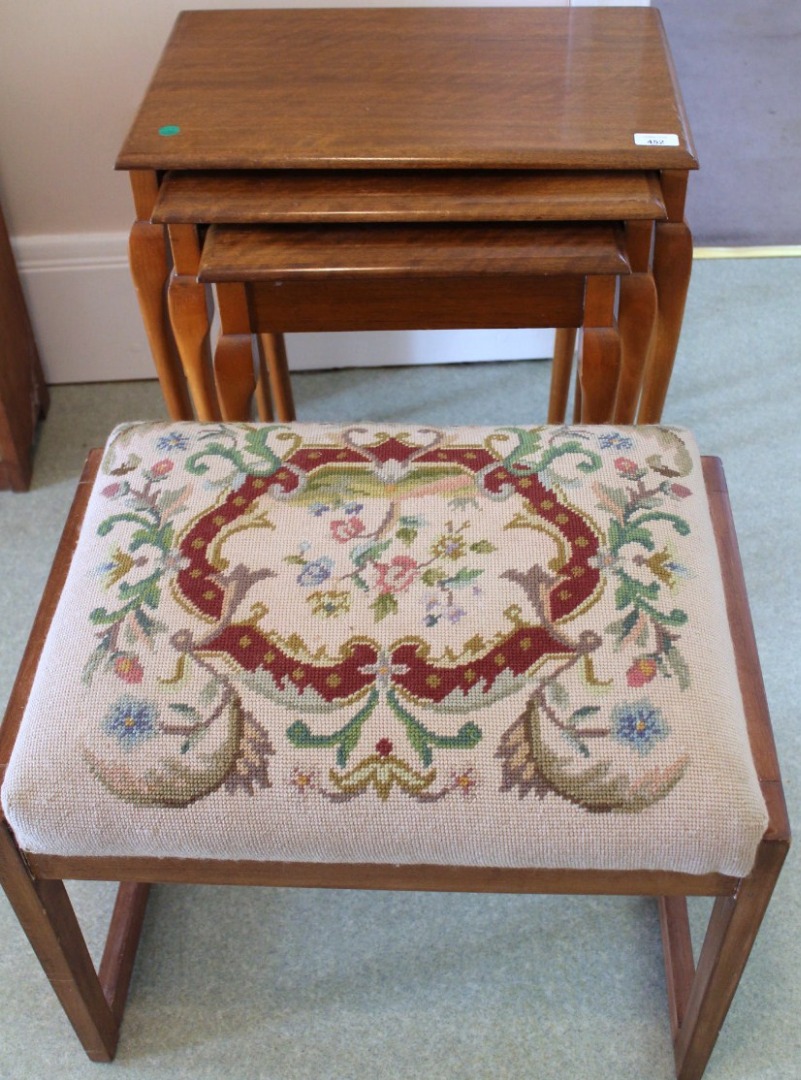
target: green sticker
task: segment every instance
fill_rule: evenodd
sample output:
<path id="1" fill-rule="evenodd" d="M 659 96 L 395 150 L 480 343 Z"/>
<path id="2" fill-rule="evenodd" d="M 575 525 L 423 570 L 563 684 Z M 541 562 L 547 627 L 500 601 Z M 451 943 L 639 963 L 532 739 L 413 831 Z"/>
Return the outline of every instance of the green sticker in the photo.
<path id="1" fill-rule="evenodd" d="M 167 137 L 176 135 L 180 133 L 180 127 L 176 125 L 165 125 L 159 129 L 159 135 Z"/>

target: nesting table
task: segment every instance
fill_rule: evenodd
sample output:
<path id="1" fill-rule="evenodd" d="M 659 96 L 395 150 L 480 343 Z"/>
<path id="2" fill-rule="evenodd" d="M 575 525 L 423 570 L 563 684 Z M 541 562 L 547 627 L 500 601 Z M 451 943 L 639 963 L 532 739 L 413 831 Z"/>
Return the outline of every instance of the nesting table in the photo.
<path id="1" fill-rule="evenodd" d="M 576 325 L 594 327 L 583 361 L 586 386 L 607 384 L 610 364 L 619 370 L 618 421 L 652 421 L 660 417 L 679 336 L 692 256 L 692 240 L 683 215 L 687 177 L 698 165 L 658 11 L 650 8 L 413 9 L 197 11 L 180 14 L 116 164 L 130 174 L 137 213 L 130 244 L 131 266 L 150 345 L 171 416 L 209 419 L 221 415 L 217 386 L 233 386 L 221 412 L 232 420 L 256 390 L 261 415 L 293 416 L 282 330 L 543 325 L 559 326 L 549 420 L 564 417 Z M 548 316 L 555 278 L 582 295 L 579 314 L 562 323 L 558 303 Z M 221 330 L 213 361 L 209 349 L 209 282 L 215 282 Z M 261 374 L 252 365 L 251 332 L 262 334 Z M 585 407 L 576 411 L 583 420 L 610 418 Z M 543 257 L 555 246 L 563 255 L 558 265 Z M 504 295 L 515 303 L 480 302 Z"/>

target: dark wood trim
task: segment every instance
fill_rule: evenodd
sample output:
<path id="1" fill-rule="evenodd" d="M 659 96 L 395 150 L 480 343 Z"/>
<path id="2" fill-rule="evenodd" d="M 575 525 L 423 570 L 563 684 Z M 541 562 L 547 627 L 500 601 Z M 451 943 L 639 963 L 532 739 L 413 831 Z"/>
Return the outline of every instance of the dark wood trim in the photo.
<path id="1" fill-rule="evenodd" d="M 140 857 L 80 857 L 25 853 L 33 874 L 44 879 L 74 879 L 206 884 L 263 885 L 278 887 L 375 889 L 387 890 L 630 895 L 729 895 L 737 888 L 738 879 L 716 874 L 696 875 L 646 870 L 620 871 L 568 869 L 529 869 L 435 865 L 343 864 L 172 859 Z"/>
<path id="2" fill-rule="evenodd" d="M 98 975 L 105 997 L 118 1024 L 121 1022 L 126 1002 L 144 919 L 150 888 L 149 884 L 124 882 L 120 885 L 112 915 Z"/>

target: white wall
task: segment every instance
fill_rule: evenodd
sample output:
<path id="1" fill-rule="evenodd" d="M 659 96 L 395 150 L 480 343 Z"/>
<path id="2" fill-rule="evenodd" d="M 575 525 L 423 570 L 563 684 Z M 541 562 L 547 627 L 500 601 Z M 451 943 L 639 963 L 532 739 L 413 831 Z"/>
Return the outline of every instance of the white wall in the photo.
<path id="1" fill-rule="evenodd" d="M 127 176 L 113 171 L 113 164 L 177 13 L 183 8 L 263 7 L 427 6 L 424 0 L 323 0 L 295 3 L 277 0 L 0 0 L 0 196 L 14 244 L 48 380 L 54 382 L 150 376 L 152 369 L 127 271 L 126 244 L 132 213 Z M 303 335 L 289 343 L 294 363 L 313 366 L 341 362 L 355 351 L 376 362 L 424 362 L 431 359 L 480 359 L 547 354 L 549 338 L 526 330 L 494 334 L 450 335 L 333 335 Z M 429 6 L 541 6 L 544 0 L 439 0 Z M 598 0 L 574 0 L 574 6 L 598 4 Z M 644 0 L 616 0 L 636 4 Z M 570 6 L 567 0 L 552 6 Z"/>

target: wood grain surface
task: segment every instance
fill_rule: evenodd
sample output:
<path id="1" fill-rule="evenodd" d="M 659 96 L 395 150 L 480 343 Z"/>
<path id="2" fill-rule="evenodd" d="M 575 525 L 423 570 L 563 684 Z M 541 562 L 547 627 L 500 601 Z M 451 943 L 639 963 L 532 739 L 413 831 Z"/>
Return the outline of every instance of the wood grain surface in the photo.
<path id="1" fill-rule="evenodd" d="M 378 225 L 280 226 L 212 226 L 207 233 L 200 264 L 199 281 L 262 281 L 289 278 L 322 279 L 333 277 L 409 278 L 533 274 L 622 274 L 629 270 L 622 227 L 608 224 L 587 225 L 382 224 Z"/>
<path id="2" fill-rule="evenodd" d="M 180 15 L 116 164 L 123 169 L 403 168 L 684 169 L 698 166 L 658 11 L 648 8 L 545 8 L 189 11 Z M 677 146 L 637 146 L 636 132 L 677 135 Z"/>
<path id="3" fill-rule="evenodd" d="M 667 216 L 658 175 L 652 172 L 476 171 L 341 170 L 201 171 L 170 171 L 163 180 L 152 216 L 153 222 L 235 224 L 448 221 L 577 221 L 662 220 Z"/>

